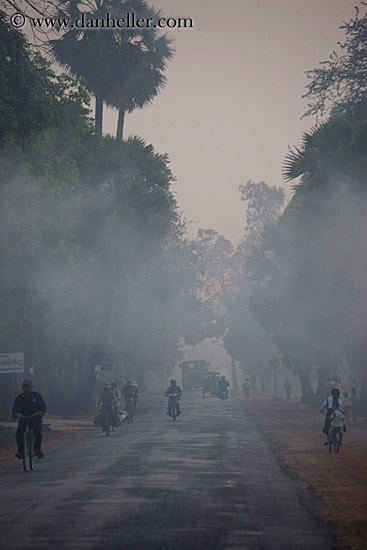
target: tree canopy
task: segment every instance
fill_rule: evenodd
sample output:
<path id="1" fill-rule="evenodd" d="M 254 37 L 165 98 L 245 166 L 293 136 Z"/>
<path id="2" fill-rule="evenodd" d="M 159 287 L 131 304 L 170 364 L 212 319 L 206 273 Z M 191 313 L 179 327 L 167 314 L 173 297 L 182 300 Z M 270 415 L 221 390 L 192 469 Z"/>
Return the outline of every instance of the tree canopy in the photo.
<path id="1" fill-rule="evenodd" d="M 340 28 L 345 30 L 346 37 L 344 43 L 338 43 L 338 51 L 333 51 L 328 60 L 321 62 L 319 67 L 305 72 L 310 81 L 306 86 L 307 91 L 304 97 L 309 101 L 306 115 L 323 115 L 333 109 L 356 105 L 361 102 L 366 103 L 367 87 L 367 13 L 365 9 L 366 3 L 361 1 L 364 13 L 356 6 L 355 16 L 347 22 L 343 23 Z"/>

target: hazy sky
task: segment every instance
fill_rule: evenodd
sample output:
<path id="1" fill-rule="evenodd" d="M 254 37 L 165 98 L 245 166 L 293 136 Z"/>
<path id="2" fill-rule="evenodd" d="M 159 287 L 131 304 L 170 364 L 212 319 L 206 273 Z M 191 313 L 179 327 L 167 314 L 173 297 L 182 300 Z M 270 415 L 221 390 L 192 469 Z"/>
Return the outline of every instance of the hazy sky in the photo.
<path id="1" fill-rule="evenodd" d="M 176 54 L 165 73 L 169 82 L 151 106 L 127 116 L 125 135 L 136 134 L 153 144 L 159 153 L 168 153 L 175 178 L 174 191 L 180 207 L 187 220 L 192 220 L 191 231 L 196 231 L 200 227 L 213 228 L 237 245 L 243 234 L 245 205 L 241 202 L 238 187 L 249 179 L 264 181 L 269 185 L 282 185 L 282 164 L 289 146 L 298 145 L 303 132 L 311 127 L 315 121 L 309 117 L 300 121 L 307 107 L 306 100 L 301 98 L 307 81 L 303 71 L 317 67 L 319 61 L 327 59 L 339 40 L 343 40 L 345 35 L 339 26 L 354 15 L 355 0 L 157 0 L 150 2 L 169 16 L 184 16 L 194 18 L 194 29 L 171 30 L 170 35 L 175 41 Z M 105 131 L 114 134 L 117 116 L 112 110 L 105 115 Z"/>

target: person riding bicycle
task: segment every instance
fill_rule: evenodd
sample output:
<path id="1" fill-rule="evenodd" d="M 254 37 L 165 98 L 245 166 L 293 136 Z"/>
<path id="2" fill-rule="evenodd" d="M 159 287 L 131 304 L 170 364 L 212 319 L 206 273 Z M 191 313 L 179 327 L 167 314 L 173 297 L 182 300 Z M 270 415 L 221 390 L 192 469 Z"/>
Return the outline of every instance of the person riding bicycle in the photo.
<path id="1" fill-rule="evenodd" d="M 112 389 L 110 384 L 106 384 L 103 389 L 101 394 L 99 398 L 99 402 L 98 404 L 102 411 L 101 416 L 102 420 L 104 413 L 108 413 L 112 421 L 114 414 L 114 409 L 115 397 Z M 102 431 L 106 431 L 103 425 L 102 427 Z"/>
<path id="2" fill-rule="evenodd" d="M 333 388 L 331 391 L 331 395 L 326 398 L 322 404 L 320 410 L 321 413 L 326 412 L 325 420 L 322 432 L 328 437 L 329 433 L 330 423 L 330 417 L 333 411 L 333 402 L 338 403 L 340 410 L 342 406 L 342 401 L 339 396 L 340 396 L 340 390 L 337 388 Z M 328 444 L 329 440 L 327 440 L 324 445 Z"/>
<path id="3" fill-rule="evenodd" d="M 14 419 L 19 415 L 33 417 L 29 419 L 29 426 L 33 431 L 35 439 L 34 446 L 34 451 L 38 458 L 42 459 L 44 455 L 41 449 L 42 435 L 42 418 L 46 411 L 46 405 L 40 393 L 32 391 L 33 385 L 31 380 L 24 380 L 22 384 L 23 393 L 18 395 L 15 399 L 12 410 L 12 415 Z M 17 449 L 16 458 L 22 459 L 24 454 L 24 448 L 23 435 L 26 429 L 27 423 L 25 418 L 20 417 L 16 434 Z"/>
<path id="4" fill-rule="evenodd" d="M 165 395 L 169 397 L 172 396 L 177 395 L 177 416 L 181 414 L 182 412 L 180 409 L 180 398 L 182 393 L 182 389 L 178 386 L 176 381 L 175 379 L 171 379 L 170 381 L 170 385 L 165 392 Z M 170 415 L 169 409 L 168 407 L 167 414 Z"/>
<path id="5" fill-rule="evenodd" d="M 110 383 L 110 387 L 114 396 L 114 407 L 116 411 L 118 411 L 121 399 L 121 393 L 115 381 L 111 381 Z"/>
<path id="6" fill-rule="evenodd" d="M 340 435 L 340 445 L 342 445 L 343 427 L 345 418 L 341 410 L 340 410 L 338 401 L 334 400 L 332 407 L 332 412 L 330 416 L 330 426 L 328 435 L 329 441 L 333 441 L 333 432 L 335 429 L 339 429 Z"/>
<path id="7" fill-rule="evenodd" d="M 104 405 L 108 405 L 112 406 L 114 404 L 115 398 L 114 393 L 112 389 L 110 384 L 106 384 L 103 389 L 99 399 L 99 405 L 103 407 Z"/>
<path id="8" fill-rule="evenodd" d="M 134 381 L 133 380 L 132 385 L 134 389 L 133 399 L 134 407 L 134 411 L 135 413 L 136 409 L 138 398 L 138 386 L 136 381 Z"/>
<path id="9" fill-rule="evenodd" d="M 221 376 L 220 380 L 218 382 L 218 390 L 219 398 L 224 392 L 226 395 L 227 398 L 228 396 L 228 391 L 229 383 L 225 378 L 225 376 Z"/>

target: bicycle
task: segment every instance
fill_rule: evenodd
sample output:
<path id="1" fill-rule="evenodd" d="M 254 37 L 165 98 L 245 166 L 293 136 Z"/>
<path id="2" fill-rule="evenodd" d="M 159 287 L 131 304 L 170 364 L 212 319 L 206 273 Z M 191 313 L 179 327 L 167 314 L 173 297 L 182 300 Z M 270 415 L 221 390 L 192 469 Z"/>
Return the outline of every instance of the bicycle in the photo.
<path id="1" fill-rule="evenodd" d="M 341 427 L 337 427 L 332 429 L 331 438 L 329 441 L 329 453 L 331 453 L 332 446 L 333 448 L 334 446 L 334 452 L 339 454 L 339 450 L 341 441 Z"/>
<path id="2" fill-rule="evenodd" d="M 106 433 L 106 437 L 109 437 L 112 424 L 112 417 L 113 413 L 112 409 L 112 405 L 108 404 L 102 404 L 102 431 Z"/>
<path id="3" fill-rule="evenodd" d="M 26 420 L 26 425 L 25 430 L 23 434 L 23 455 L 22 460 L 23 468 L 25 472 L 32 471 L 34 470 L 34 457 L 37 454 L 33 452 L 34 440 L 34 433 L 32 428 L 29 423 L 30 419 L 40 414 L 40 411 L 30 416 L 24 416 L 20 414 L 16 415 L 21 418 Z"/>

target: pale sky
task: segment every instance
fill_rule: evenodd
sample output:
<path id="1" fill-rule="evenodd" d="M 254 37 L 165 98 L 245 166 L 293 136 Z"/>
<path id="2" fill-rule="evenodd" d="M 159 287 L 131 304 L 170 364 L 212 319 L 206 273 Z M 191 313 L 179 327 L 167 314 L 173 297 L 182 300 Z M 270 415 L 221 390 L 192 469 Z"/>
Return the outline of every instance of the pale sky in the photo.
<path id="1" fill-rule="evenodd" d="M 167 17 L 191 17 L 194 21 L 194 29 L 171 30 L 169 34 L 175 41 L 176 54 L 166 72 L 168 83 L 152 105 L 126 117 L 125 137 L 136 134 L 155 146 L 157 152 L 169 154 L 172 170 L 177 180 L 173 187 L 180 209 L 191 224 L 192 235 L 199 227 L 215 229 L 236 245 L 243 235 L 245 206 L 240 200 L 239 185 L 250 179 L 257 181 L 263 180 L 269 185 L 285 186 L 282 181 L 282 165 L 289 146 L 298 145 L 303 132 L 311 128 L 315 121 L 309 117 L 299 120 L 307 108 L 306 100 L 302 99 L 307 81 L 303 71 L 315 68 L 319 62 L 327 59 L 339 40 L 343 41 L 345 34 L 338 26 L 353 17 L 356 0 L 219 0 L 151 0 L 154 7 L 161 9 Z M 114 133 L 117 120 L 116 111 L 105 112 L 104 132 Z"/>

